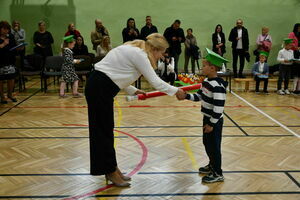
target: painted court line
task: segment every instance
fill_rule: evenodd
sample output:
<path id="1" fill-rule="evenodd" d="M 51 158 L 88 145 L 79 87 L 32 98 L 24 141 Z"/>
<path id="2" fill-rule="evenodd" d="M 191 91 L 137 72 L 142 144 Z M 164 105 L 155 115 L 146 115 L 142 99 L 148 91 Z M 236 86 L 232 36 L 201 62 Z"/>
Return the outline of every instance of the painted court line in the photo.
<path id="1" fill-rule="evenodd" d="M 299 135 L 290 129 L 286 126 L 281 123 L 264 112 L 255 106 L 253 105 L 249 102 L 234 92 L 232 90 L 231 93 L 239 99 L 241 100 L 257 111 L 263 115 L 276 123 L 281 127 L 294 135 L 299 138 L 300 138 L 300 135 Z"/>

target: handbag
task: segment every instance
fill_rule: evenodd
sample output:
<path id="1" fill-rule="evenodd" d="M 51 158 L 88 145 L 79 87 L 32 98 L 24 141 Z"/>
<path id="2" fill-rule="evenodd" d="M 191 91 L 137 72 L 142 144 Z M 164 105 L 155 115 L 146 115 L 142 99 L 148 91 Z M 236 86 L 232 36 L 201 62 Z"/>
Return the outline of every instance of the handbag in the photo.
<path id="1" fill-rule="evenodd" d="M 6 75 L 15 74 L 17 71 L 16 67 L 13 65 L 6 65 L 8 66 L 1 67 L 0 70 L 0 75 Z"/>

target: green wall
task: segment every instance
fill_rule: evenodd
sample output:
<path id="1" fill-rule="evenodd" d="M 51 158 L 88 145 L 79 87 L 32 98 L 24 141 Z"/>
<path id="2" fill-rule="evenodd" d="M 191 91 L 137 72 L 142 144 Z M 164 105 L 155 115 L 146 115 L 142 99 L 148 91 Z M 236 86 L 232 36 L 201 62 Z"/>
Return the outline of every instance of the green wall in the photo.
<path id="1" fill-rule="evenodd" d="M 193 30 L 202 51 L 207 47 L 211 48 L 211 36 L 217 23 L 221 23 L 227 39 L 231 28 L 235 26 L 235 23 L 238 18 L 244 19 L 244 25 L 248 30 L 250 38 L 250 53 L 255 47 L 255 41 L 257 36 L 261 31 L 261 26 L 268 26 L 274 43 L 269 62 L 271 64 L 275 64 L 277 53 L 280 48 L 282 39 L 293 29 L 293 25 L 300 22 L 300 0 L 253 0 L 249 1 L 235 0 L 126 0 L 0 0 L 0 20 L 6 20 L 11 21 L 15 19 L 20 21 L 27 34 L 27 40 L 30 44 L 27 49 L 27 53 L 32 53 L 32 38 L 33 34 L 37 29 L 37 24 L 39 20 L 43 20 L 47 22 L 48 30 L 53 34 L 55 41 L 54 50 L 58 54 L 61 42 L 61 39 L 66 31 L 69 22 L 74 22 L 77 28 L 81 32 L 91 53 L 92 49 L 90 38 L 90 33 L 94 28 L 94 20 L 97 18 L 101 19 L 110 32 L 113 47 L 120 45 L 122 42 L 121 30 L 125 27 L 128 17 L 133 17 L 139 30 L 144 26 L 146 15 L 151 15 L 153 24 L 157 26 L 160 33 L 164 32 L 165 28 L 169 27 L 175 19 L 180 19 L 182 23 L 181 26 L 184 30 L 191 27 Z M 227 52 L 224 56 L 231 60 L 231 43 L 227 41 Z M 184 59 L 181 55 L 180 62 L 180 68 L 182 68 Z M 248 69 L 252 65 L 254 58 L 251 63 L 247 64 Z"/>

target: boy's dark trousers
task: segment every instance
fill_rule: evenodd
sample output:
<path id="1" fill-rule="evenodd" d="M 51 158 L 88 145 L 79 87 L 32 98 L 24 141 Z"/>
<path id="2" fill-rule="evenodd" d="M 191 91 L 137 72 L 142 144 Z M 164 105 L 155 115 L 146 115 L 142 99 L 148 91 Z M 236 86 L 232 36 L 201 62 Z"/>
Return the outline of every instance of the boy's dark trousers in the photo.
<path id="1" fill-rule="evenodd" d="M 209 163 L 214 172 L 215 172 L 219 175 L 222 175 L 221 162 L 221 142 L 222 134 L 223 122 L 223 118 L 222 118 L 214 125 L 213 130 L 213 131 L 209 133 L 203 133 L 203 143 L 205 147 L 206 152 L 209 158 Z M 209 123 L 209 117 L 204 116 L 203 121 L 203 126 Z"/>
<path id="2" fill-rule="evenodd" d="M 256 86 L 256 92 L 259 92 L 259 89 L 260 81 L 264 81 L 264 87 L 263 91 L 266 92 L 267 91 L 268 83 L 268 78 L 260 78 L 257 76 L 255 76 Z"/>
<path id="3" fill-rule="evenodd" d="M 278 86 L 278 90 L 281 90 L 282 86 L 282 83 L 284 79 L 284 88 L 285 90 L 288 89 L 289 81 L 291 74 L 292 65 L 287 65 L 281 64 L 279 68 L 279 73 Z"/>

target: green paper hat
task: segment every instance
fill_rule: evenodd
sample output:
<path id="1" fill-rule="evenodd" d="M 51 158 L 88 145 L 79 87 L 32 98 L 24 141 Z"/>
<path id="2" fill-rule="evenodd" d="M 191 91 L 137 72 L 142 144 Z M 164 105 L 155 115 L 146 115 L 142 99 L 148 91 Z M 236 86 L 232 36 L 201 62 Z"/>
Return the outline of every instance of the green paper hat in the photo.
<path id="1" fill-rule="evenodd" d="M 66 36 L 62 39 L 66 42 L 69 43 L 69 42 L 73 42 L 75 39 L 74 40 L 74 35 L 68 35 L 70 36 Z"/>
<path id="2" fill-rule="evenodd" d="M 260 55 L 264 55 L 262 56 L 268 57 L 269 55 L 269 53 L 264 51 L 262 51 L 258 54 Z"/>
<path id="3" fill-rule="evenodd" d="M 225 63 L 229 62 L 230 61 L 226 59 L 219 55 L 207 48 L 206 49 L 207 53 L 208 53 L 205 58 L 208 61 L 215 66 L 220 67 L 222 67 L 222 64 Z"/>
<path id="4" fill-rule="evenodd" d="M 285 44 L 289 44 L 294 42 L 292 41 L 295 39 L 290 38 L 286 38 L 283 40 Z"/>

